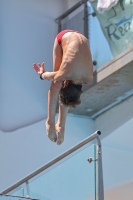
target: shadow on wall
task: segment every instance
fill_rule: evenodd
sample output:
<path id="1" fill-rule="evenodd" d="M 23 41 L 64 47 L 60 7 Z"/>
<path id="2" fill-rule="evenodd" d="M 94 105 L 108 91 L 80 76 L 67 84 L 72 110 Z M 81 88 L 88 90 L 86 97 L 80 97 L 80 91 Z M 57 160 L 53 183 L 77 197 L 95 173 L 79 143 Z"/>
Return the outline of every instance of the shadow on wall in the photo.
<path id="1" fill-rule="evenodd" d="M 39 3 L 35 1 L 19 1 L 14 0 L 10 2 L 6 0 L 0 3 L 1 21 L 0 20 L 1 30 L 1 38 L 0 45 L 2 49 L 0 56 L 0 66 L 1 64 L 0 73 L 0 82 L 1 80 L 0 89 L 1 98 L 0 101 L 0 129 L 4 132 L 8 132 L 13 131 L 17 129 L 31 124 L 41 120 L 47 117 L 47 94 L 50 82 L 46 81 L 41 81 L 40 79 L 32 68 L 33 61 L 37 63 L 45 61 L 46 69 L 51 72 L 52 68 L 52 49 L 56 32 L 56 25 L 54 20 L 57 15 L 58 9 L 53 10 L 52 15 L 50 11 L 51 9 L 51 2 L 45 2 L 42 0 L 39 1 Z"/>

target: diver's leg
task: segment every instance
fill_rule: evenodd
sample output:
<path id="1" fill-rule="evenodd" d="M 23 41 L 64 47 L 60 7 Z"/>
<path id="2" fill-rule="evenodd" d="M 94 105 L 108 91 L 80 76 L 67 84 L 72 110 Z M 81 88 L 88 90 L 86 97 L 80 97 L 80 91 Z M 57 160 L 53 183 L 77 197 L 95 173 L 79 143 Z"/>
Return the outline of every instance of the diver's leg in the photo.
<path id="1" fill-rule="evenodd" d="M 66 119 L 69 108 L 69 107 L 63 105 L 59 105 L 59 113 L 58 120 L 56 124 L 56 131 L 58 132 L 57 141 L 58 146 L 59 145 L 63 143 L 64 139 L 65 127 Z"/>

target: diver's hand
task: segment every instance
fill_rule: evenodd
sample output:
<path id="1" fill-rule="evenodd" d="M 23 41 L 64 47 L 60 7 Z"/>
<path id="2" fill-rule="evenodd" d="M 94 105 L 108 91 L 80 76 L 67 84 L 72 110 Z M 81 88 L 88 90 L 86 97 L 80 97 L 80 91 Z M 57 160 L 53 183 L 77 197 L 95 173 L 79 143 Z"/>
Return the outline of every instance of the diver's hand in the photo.
<path id="1" fill-rule="evenodd" d="M 47 122 L 49 121 L 47 119 L 45 124 L 46 126 L 46 133 L 48 137 L 51 141 L 56 142 L 57 141 L 57 137 L 55 129 L 55 124 Z"/>
<path id="2" fill-rule="evenodd" d="M 38 65 L 35 63 L 33 63 L 33 67 L 35 70 L 39 75 L 44 72 L 46 72 L 45 68 L 44 67 L 44 61 L 42 64 L 38 63 Z"/>
<path id="3" fill-rule="evenodd" d="M 63 143 L 64 139 L 65 126 L 61 126 L 57 123 L 55 126 L 55 128 L 58 134 L 57 135 L 57 142 L 56 140 L 57 144 L 57 145 L 61 145 Z"/>

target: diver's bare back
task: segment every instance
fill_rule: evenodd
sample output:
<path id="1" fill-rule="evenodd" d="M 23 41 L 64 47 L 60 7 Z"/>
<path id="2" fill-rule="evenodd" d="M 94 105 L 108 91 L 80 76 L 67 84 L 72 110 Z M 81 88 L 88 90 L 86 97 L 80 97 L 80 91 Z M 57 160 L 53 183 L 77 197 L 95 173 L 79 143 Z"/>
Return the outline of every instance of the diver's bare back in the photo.
<path id="1" fill-rule="evenodd" d="M 75 32 L 68 32 L 63 36 L 62 41 L 63 56 L 61 65 L 59 71 L 66 74 L 65 79 L 66 80 L 70 80 L 80 82 L 84 82 L 89 84 L 92 80 L 93 70 L 93 65 L 90 50 L 89 46 L 88 41 L 86 38 L 86 37 L 79 33 Z"/>

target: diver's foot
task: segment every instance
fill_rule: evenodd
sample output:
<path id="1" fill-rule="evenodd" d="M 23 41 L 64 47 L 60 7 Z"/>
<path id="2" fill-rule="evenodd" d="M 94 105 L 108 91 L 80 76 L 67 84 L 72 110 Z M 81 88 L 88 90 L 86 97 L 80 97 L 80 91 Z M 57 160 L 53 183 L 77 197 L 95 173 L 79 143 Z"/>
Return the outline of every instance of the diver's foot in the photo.
<path id="1" fill-rule="evenodd" d="M 57 133 L 58 131 L 57 140 L 57 145 L 61 145 L 63 143 L 64 139 L 64 135 L 65 127 L 60 127 L 57 123 L 55 127 L 56 131 Z"/>
<path id="2" fill-rule="evenodd" d="M 46 126 L 46 132 L 48 137 L 51 141 L 56 142 L 57 141 L 57 137 L 55 129 L 55 125 L 53 124 L 49 124 L 47 120 L 45 124 Z"/>

